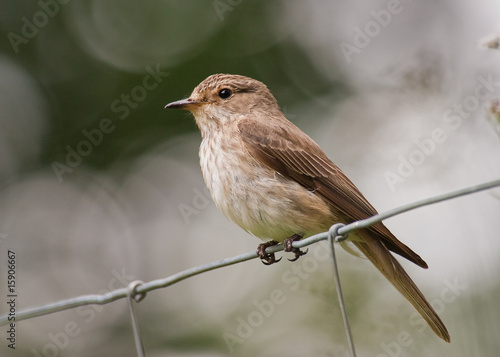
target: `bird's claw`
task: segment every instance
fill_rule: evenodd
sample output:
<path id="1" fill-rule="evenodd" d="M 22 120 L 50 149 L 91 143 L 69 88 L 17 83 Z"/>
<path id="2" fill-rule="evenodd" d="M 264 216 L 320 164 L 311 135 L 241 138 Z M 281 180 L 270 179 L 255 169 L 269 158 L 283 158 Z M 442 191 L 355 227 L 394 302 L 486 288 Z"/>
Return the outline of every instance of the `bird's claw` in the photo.
<path id="1" fill-rule="evenodd" d="M 301 251 L 301 250 L 297 248 L 293 248 L 292 252 L 296 255 L 295 256 L 293 259 L 287 259 L 292 262 L 293 262 L 297 260 L 300 256 L 307 254 L 308 250 L 308 249 L 305 251 Z"/>
<path id="2" fill-rule="evenodd" d="M 258 256 L 261 260 L 264 265 L 271 265 L 280 261 L 281 259 L 282 258 L 276 259 L 276 258 L 274 253 L 266 253 L 265 249 L 271 246 L 277 245 L 279 243 L 276 241 L 268 241 L 270 242 L 263 243 L 258 246 L 256 251 Z"/>
<path id="3" fill-rule="evenodd" d="M 276 259 L 276 258 L 274 253 L 266 253 L 266 249 L 271 246 L 280 244 L 275 240 L 263 243 L 258 246 L 256 252 L 258 256 L 264 265 L 271 265 L 280 261 L 282 258 Z M 291 261 L 295 261 L 301 256 L 307 254 L 308 250 L 302 252 L 299 248 L 295 248 L 292 246 L 293 242 L 297 241 L 303 238 L 303 235 L 295 234 L 290 237 L 286 238 L 283 243 L 285 252 L 291 252 L 295 254 L 295 258 L 287 260 Z"/>
<path id="4" fill-rule="evenodd" d="M 284 243 L 284 251 L 287 252 L 292 252 L 295 254 L 295 258 L 291 259 L 287 259 L 290 261 L 295 261 L 301 256 L 307 254 L 308 250 L 304 251 L 306 252 L 300 250 L 299 248 L 295 248 L 292 246 L 293 242 L 297 241 L 303 238 L 303 236 L 298 234 L 295 234 L 285 239 L 283 245 Z"/>

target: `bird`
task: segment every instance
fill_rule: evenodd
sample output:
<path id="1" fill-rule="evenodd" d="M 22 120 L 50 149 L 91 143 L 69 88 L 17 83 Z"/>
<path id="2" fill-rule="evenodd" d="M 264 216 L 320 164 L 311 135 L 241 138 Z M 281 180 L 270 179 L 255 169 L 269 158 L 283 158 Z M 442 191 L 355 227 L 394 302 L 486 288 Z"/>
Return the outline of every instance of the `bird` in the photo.
<path id="1" fill-rule="evenodd" d="M 196 86 L 188 98 L 169 103 L 164 108 L 190 110 L 201 133 L 202 139 L 199 151 L 200 164 L 204 180 L 218 209 L 243 229 L 264 241 L 257 248 L 257 254 L 264 264 L 269 265 L 277 262 L 274 253 L 267 254 L 265 250 L 270 246 L 283 243 L 284 250 L 295 254 L 293 261 L 306 253 L 292 246 L 293 242 L 315 234 L 327 231 L 335 223 L 348 223 L 367 218 L 377 214 L 376 210 L 351 181 L 328 157 L 316 142 L 283 115 L 276 99 L 264 83 L 246 76 L 230 74 L 212 74 Z M 427 263 L 417 254 L 394 236 L 383 223 L 379 222 L 367 228 L 351 232 L 348 240 L 366 257 L 413 306 L 424 319 L 435 334 L 446 342 L 450 342 L 450 336 L 444 324 L 434 309 L 391 252 L 395 253 L 424 269 L 428 268 Z"/>

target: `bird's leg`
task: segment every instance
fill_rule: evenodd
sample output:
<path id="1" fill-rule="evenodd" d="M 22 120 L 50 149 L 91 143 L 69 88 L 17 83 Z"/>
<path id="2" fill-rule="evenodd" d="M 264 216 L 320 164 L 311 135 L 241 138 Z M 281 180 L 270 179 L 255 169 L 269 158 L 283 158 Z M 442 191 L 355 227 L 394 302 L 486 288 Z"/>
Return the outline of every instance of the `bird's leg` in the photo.
<path id="1" fill-rule="evenodd" d="M 308 250 L 304 251 L 302 251 L 298 248 L 294 248 L 292 245 L 293 242 L 301 240 L 303 237 L 303 235 L 295 234 L 284 240 L 284 251 L 287 252 L 292 252 L 296 255 L 294 259 L 289 259 L 289 261 L 295 261 L 301 256 L 306 254 Z"/>
<path id="2" fill-rule="evenodd" d="M 279 244 L 277 241 L 272 240 L 261 244 L 257 247 L 257 254 L 260 259 L 261 259 L 262 263 L 266 265 L 270 265 L 274 263 L 279 262 L 281 259 L 276 260 L 274 252 L 269 254 L 265 252 L 266 248 Z"/>

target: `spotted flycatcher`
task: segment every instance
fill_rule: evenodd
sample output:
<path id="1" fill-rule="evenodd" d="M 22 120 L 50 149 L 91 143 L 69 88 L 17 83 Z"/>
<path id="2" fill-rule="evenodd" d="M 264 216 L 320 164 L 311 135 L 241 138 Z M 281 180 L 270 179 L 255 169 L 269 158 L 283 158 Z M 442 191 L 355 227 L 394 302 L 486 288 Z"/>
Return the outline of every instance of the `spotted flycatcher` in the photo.
<path id="1" fill-rule="evenodd" d="M 191 111 L 203 137 L 199 153 L 204 180 L 217 207 L 242 228 L 265 241 L 256 250 L 264 264 L 271 264 L 277 261 L 273 254 L 266 254 L 265 248 L 283 241 L 285 251 L 294 252 L 296 259 L 305 253 L 291 246 L 294 241 L 325 231 L 334 223 L 348 223 L 373 216 L 378 213 L 356 187 L 311 138 L 284 117 L 274 97 L 264 83 L 241 75 L 215 74 L 207 78 L 196 87 L 189 98 L 168 104 L 165 108 L 178 108 Z M 369 228 L 352 232 L 349 239 L 417 310 L 436 334 L 446 341 L 450 341 L 449 333 L 438 315 L 390 251 L 394 252 L 423 268 L 428 267 L 424 260 L 399 240 L 380 221 Z"/>

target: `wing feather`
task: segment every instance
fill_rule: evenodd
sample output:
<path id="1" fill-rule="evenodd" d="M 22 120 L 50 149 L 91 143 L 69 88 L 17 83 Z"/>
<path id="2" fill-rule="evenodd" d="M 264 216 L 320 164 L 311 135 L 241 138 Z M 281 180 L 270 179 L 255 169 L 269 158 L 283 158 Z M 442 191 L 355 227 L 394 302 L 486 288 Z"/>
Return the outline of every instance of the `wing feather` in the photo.
<path id="1" fill-rule="evenodd" d="M 331 206 L 345 215 L 349 221 L 361 220 L 377 214 L 375 209 L 347 177 L 326 155 L 316 143 L 292 123 L 285 120 L 278 125 L 270 125 L 248 119 L 239 121 L 238 127 L 248 152 L 257 160 L 277 171 L 282 175 L 296 181 L 304 187 L 324 197 Z M 387 248 L 422 267 L 427 268 L 425 261 L 408 247 L 401 242 L 380 222 L 367 229 L 382 240 Z"/>

